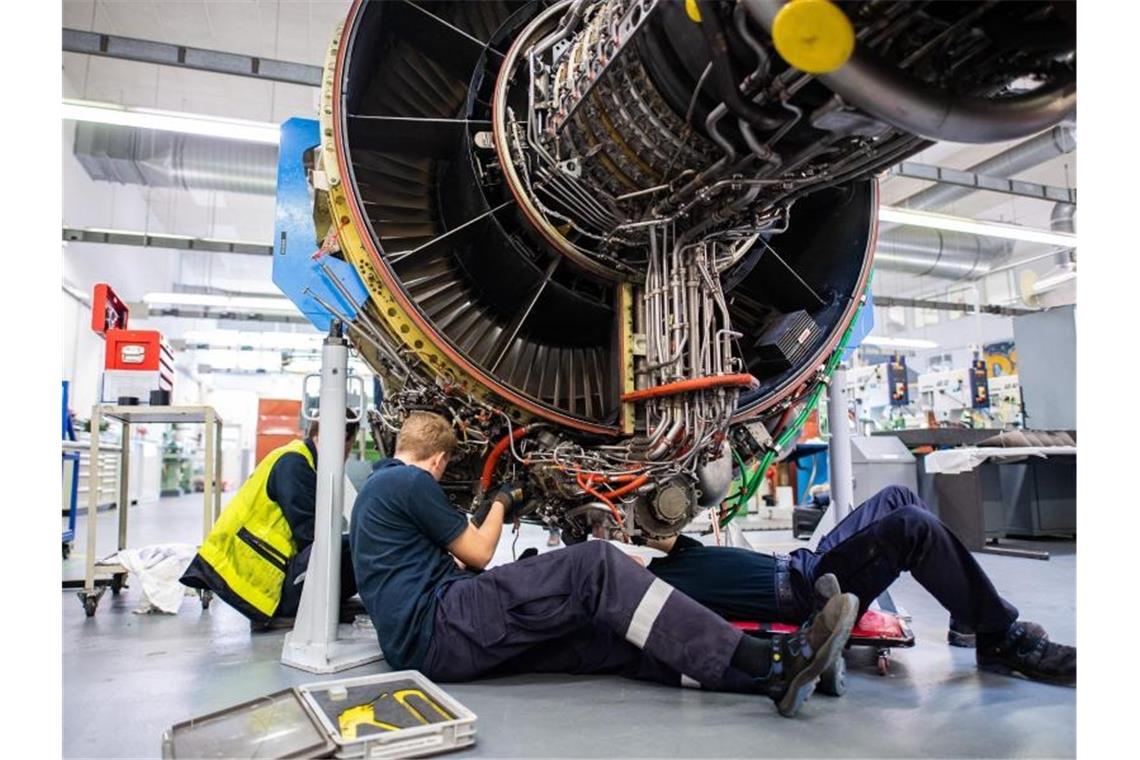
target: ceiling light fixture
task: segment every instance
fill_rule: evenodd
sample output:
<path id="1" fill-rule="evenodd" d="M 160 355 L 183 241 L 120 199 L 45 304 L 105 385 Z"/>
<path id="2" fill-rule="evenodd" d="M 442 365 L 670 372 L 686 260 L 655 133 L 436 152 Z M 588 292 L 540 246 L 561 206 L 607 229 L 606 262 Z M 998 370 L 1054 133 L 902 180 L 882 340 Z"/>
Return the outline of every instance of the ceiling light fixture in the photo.
<path id="1" fill-rule="evenodd" d="M 881 206 L 879 210 L 879 221 L 885 222 L 986 236 L 1070 248 L 1077 248 L 1077 238 L 1075 234 L 1058 232 L 1009 224 L 964 218 L 888 206 Z"/>
<path id="2" fill-rule="evenodd" d="M 268 296 L 231 296 L 204 294 L 164 292 L 153 292 L 145 294 L 142 300 L 149 306 L 163 305 L 213 308 L 225 311 L 244 311 L 292 313 L 298 312 L 295 306 L 288 298 Z"/>
<path id="3" fill-rule="evenodd" d="M 63 99 L 62 117 L 66 119 L 182 133 L 270 144 L 280 144 L 280 127 L 276 124 L 197 114 L 131 107 L 101 102 Z"/>
<path id="4" fill-rule="evenodd" d="M 862 339 L 861 343 L 882 348 L 897 348 L 928 349 L 937 348 L 939 344 L 934 341 L 923 339 L 893 338 L 872 335 L 868 335 Z"/>

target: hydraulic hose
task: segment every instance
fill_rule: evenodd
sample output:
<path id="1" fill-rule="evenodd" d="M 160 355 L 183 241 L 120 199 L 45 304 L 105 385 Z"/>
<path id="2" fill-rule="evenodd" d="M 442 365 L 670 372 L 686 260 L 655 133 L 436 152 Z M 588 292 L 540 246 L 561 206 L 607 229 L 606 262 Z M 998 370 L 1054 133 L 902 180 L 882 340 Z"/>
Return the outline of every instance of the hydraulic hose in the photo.
<path id="1" fill-rule="evenodd" d="M 1055 82 L 1024 94 L 996 99 L 954 94 L 931 87 L 885 61 L 864 46 L 857 46 L 849 60 L 835 71 L 817 76 L 820 81 L 850 104 L 898 128 L 930 140 L 970 143 L 1002 142 L 1027 137 L 1054 126 L 1073 114 L 1076 108 L 1076 72 L 1059 78 Z M 771 34 L 776 16 L 785 4 L 785 0 L 740 0 L 751 15 Z"/>

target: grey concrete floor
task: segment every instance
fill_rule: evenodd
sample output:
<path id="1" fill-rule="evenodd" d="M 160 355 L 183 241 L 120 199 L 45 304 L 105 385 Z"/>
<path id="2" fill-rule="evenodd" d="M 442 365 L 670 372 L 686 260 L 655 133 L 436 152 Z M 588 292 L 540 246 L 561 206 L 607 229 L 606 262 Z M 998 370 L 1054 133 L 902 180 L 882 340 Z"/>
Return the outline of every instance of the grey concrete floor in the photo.
<path id="1" fill-rule="evenodd" d="M 463 755 L 488 757 L 1074 757 L 1076 691 L 976 671 L 972 652 L 945 645 L 946 613 L 907 575 L 893 587 L 894 599 L 911 614 L 918 643 L 914 649 L 895 650 L 889 676 L 877 676 L 871 650 L 853 649 L 846 654 L 850 674 L 848 695 L 838 699 L 816 694 L 796 719 L 782 719 L 767 699 L 672 688 L 611 677 L 530 676 L 448 686 L 446 690 L 477 714 L 477 744 Z M 187 597 L 178 615 L 133 615 L 140 593 L 135 583 L 116 598 L 107 592 L 94 618 L 86 618 L 72 590 L 62 593 L 64 704 L 62 720 L 64 756 L 75 758 L 158 757 L 161 732 L 174 723 L 290 686 L 324 679 L 279 664 L 283 633 L 250 634 L 246 619 L 219 601 L 203 612 L 196 599 Z M 1074 545 L 1049 543 L 1054 555 L 1049 561 L 982 555 L 978 558 L 1006 596 L 1020 608 L 1024 617 L 1044 624 L 1056 641 L 1071 642 L 1076 638 Z M 196 542 L 200 539 L 201 498 L 189 496 L 132 507 L 129 544 L 135 547 L 174 541 Z M 116 514 L 100 514 L 100 557 L 114 549 Z M 787 533 L 752 533 L 747 536 L 757 548 L 797 546 Z M 528 526 L 518 540 L 517 551 L 533 544 L 545 552 L 546 533 Z M 82 576 L 82 544 L 64 564 L 64 579 Z M 381 663 L 350 670 L 336 677 L 363 675 L 386 669 Z M 497 562 L 511 559 L 509 536 L 501 544 Z"/>

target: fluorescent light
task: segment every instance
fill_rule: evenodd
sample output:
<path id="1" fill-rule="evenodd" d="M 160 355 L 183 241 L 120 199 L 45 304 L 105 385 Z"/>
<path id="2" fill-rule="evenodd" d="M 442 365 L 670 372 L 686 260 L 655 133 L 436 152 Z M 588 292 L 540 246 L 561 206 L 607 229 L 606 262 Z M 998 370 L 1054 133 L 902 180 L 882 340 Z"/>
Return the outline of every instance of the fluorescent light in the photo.
<path id="1" fill-rule="evenodd" d="M 65 99 L 63 103 L 62 116 L 66 119 L 207 136 L 278 145 L 280 138 L 280 127 L 276 124 L 188 113 L 129 107 L 108 103 Z"/>
<path id="2" fill-rule="evenodd" d="M 1071 248 L 1077 248 L 1077 238 L 1075 234 L 1057 232 L 1002 223 L 976 220 L 882 205 L 879 210 L 879 221 L 987 236 Z"/>
<path id="3" fill-rule="evenodd" d="M 292 313 L 296 312 L 296 308 L 290 300 L 284 297 L 230 296 L 203 294 L 163 292 L 155 292 L 144 295 L 142 301 L 148 305 L 189 306 L 235 311 L 277 312 Z"/>
<path id="4" fill-rule="evenodd" d="M 938 344 L 934 341 L 923 339 L 891 338 L 872 335 L 868 335 L 862 339 L 861 344 L 866 344 L 884 348 L 902 348 L 925 349 L 937 348 Z"/>
<path id="5" fill-rule="evenodd" d="M 203 345 L 209 348 L 238 348 L 243 347 L 278 350 L 306 350 L 319 353 L 323 336 L 315 332 L 274 332 L 242 331 L 225 329 L 215 330 L 189 330 L 180 337 L 188 344 Z"/>

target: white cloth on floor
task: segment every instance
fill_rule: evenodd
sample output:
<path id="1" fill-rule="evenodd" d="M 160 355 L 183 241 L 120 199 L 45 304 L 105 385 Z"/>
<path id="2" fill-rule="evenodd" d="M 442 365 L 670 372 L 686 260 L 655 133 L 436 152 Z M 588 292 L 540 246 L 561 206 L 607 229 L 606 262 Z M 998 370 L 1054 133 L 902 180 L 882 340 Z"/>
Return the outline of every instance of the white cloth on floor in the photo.
<path id="1" fill-rule="evenodd" d="M 189 544 L 165 544 L 119 551 L 114 559 L 128 571 L 139 579 L 142 589 L 142 600 L 134 612 L 141 614 L 156 611 L 177 614 L 187 589 L 178 581 L 197 552 L 197 547 Z"/>

